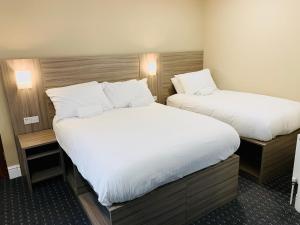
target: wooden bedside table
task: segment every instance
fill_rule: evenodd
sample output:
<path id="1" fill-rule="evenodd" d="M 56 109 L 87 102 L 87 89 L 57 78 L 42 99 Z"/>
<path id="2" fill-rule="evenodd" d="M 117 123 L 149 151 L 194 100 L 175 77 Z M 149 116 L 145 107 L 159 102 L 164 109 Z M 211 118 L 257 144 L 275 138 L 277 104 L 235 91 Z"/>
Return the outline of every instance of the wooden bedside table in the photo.
<path id="1" fill-rule="evenodd" d="M 32 190 L 32 184 L 54 177 L 62 175 L 65 181 L 65 168 L 62 150 L 56 140 L 53 130 L 50 129 L 37 132 L 18 135 L 18 139 L 22 154 L 22 158 L 25 170 L 27 180 L 30 192 Z"/>

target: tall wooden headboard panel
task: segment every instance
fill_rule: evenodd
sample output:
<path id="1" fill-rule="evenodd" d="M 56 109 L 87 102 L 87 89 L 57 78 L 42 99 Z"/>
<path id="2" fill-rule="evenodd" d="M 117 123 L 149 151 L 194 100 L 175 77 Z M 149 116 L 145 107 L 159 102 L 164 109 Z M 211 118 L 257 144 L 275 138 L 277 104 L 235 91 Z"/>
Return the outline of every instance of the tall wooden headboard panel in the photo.
<path id="1" fill-rule="evenodd" d="M 170 78 L 177 74 L 199 70 L 203 68 L 203 51 L 198 51 L 194 52 L 167 53 L 147 54 L 135 54 L 87 57 L 52 58 L 38 59 L 21 59 L 5 60 L 1 61 L 1 66 L 3 83 L 7 98 L 13 126 L 16 135 L 50 128 L 52 125 L 52 119 L 54 115 L 54 109 L 52 104 L 44 91 L 49 88 L 58 87 L 95 80 L 100 82 L 107 81 L 116 81 L 142 78 L 148 76 L 144 69 L 146 60 L 149 55 L 154 56 L 158 66 L 157 76 L 150 78 L 148 83 L 153 94 L 158 96 L 159 102 L 165 103 L 167 97 L 175 92 L 171 82 Z M 31 70 L 33 79 L 33 85 L 31 89 L 19 90 L 16 85 L 15 70 Z M 40 123 L 29 125 L 24 125 L 23 117 L 39 116 Z"/>
<path id="2" fill-rule="evenodd" d="M 16 135 L 51 128 L 52 124 L 52 120 L 55 113 L 53 105 L 44 92 L 49 88 L 56 87 L 60 87 L 68 85 L 96 80 L 100 82 L 105 81 L 115 81 L 140 78 L 140 62 L 138 53 L 129 55 L 104 56 L 88 57 L 51 58 L 47 59 L 26 59 L 6 60 L 1 62 L 2 77 L 13 125 L 14 131 Z M 28 70 L 32 72 L 33 88 L 21 90 L 17 88 L 15 74 L 15 70 Z M 36 124 L 28 125 L 24 125 L 23 117 L 39 116 L 40 122 Z"/>
<path id="3" fill-rule="evenodd" d="M 165 104 L 167 97 L 176 93 L 176 92 L 171 82 L 171 78 L 175 75 L 184 73 L 197 71 L 203 69 L 203 55 L 204 57 L 203 51 L 195 51 L 191 52 L 169 53 L 161 53 L 159 56 L 159 74 L 158 78 L 159 102 Z"/>
<path id="4" fill-rule="evenodd" d="M 139 55 L 136 54 L 132 55 L 108 56 L 86 57 L 80 57 L 49 59 L 41 59 L 40 62 L 41 71 L 43 75 L 45 89 L 64 86 L 91 81 L 95 80 L 99 82 L 108 81 L 115 81 L 133 79 L 139 78 L 139 72 L 140 68 L 139 63 Z"/>
<path id="5" fill-rule="evenodd" d="M 40 130 L 47 129 L 49 124 L 47 113 L 46 106 L 44 99 L 44 91 L 43 87 L 38 59 L 18 59 L 16 60 L 6 60 L 1 63 L 2 74 L 3 84 L 7 99 L 12 122 L 15 134 L 19 134 L 31 132 Z M 16 84 L 16 80 L 15 73 L 16 70 L 28 70 L 32 72 L 32 89 L 18 89 Z M 24 117 L 34 116 L 39 116 L 40 122 L 35 124 L 28 125 L 24 125 Z"/>
<path id="6" fill-rule="evenodd" d="M 89 57 L 75 57 L 63 58 L 41 59 L 40 62 L 40 66 L 43 79 L 43 83 L 44 91 L 49 88 L 65 86 L 80 83 L 92 81 L 104 82 L 105 81 L 110 81 L 110 82 L 123 80 L 136 79 L 140 78 L 140 64 L 139 55 L 135 54 L 131 54 L 129 55 L 103 56 Z M 55 114 L 55 111 L 52 103 L 48 97 L 44 95 L 47 107 L 48 117 L 48 122 L 52 120 Z M 53 124 L 50 122 L 49 127 Z"/>

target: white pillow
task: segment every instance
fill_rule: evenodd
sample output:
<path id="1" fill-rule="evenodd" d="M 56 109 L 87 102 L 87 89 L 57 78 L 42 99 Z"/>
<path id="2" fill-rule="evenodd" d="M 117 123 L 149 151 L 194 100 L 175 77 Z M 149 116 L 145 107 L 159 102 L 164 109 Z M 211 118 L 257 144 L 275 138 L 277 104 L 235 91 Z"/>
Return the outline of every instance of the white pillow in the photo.
<path id="1" fill-rule="evenodd" d="M 193 94 L 201 95 L 205 95 L 212 94 L 216 89 L 217 91 L 217 87 L 213 80 L 210 72 L 209 69 L 205 69 L 205 70 L 194 72 L 184 74 L 176 75 L 175 76 L 181 84 L 183 88 L 185 93 L 188 94 L 195 95 Z"/>
<path id="2" fill-rule="evenodd" d="M 76 113 L 77 111 L 77 117 L 82 118 L 87 118 L 92 117 L 97 115 L 101 115 L 99 114 L 103 113 L 103 109 L 101 105 L 96 105 L 92 106 L 92 105 L 90 106 L 85 106 L 77 108 Z"/>
<path id="3" fill-rule="evenodd" d="M 137 82 L 140 84 L 137 87 L 137 94 L 134 99 L 131 100 L 129 104 L 129 107 L 137 107 L 146 106 L 154 102 L 155 100 L 151 93 L 151 92 L 148 87 L 147 78 L 145 78 Z"/>
<path id="4" fill-rule="evenodd" d="M 136 92 L 137 80 L 131 80 L 127 81 L 121 82 L 116 82 L 112 83 L 106 82 L 103 83 L 103 89 L 106 95 L 110 101 L 111 101 L 115 108 L 119 108 L 128 107 L 129 102 L 133 99 L 136 94 Z"/>
<path id="5" fill-rule="evenodd" d="M 147 79 L 144 79 L 139 81 L 135 80 L 131 80 L 122 82 L 109 83 L 107 82 L 103 83 L 104 89 L 104 91 L 107 96 L 113 104 L 115 108 L 119 108 L 130 107 L 136 104 L 131 104 L 131 103 L 136 101 L 140 101 L 139 106 L 140 104 L 147 105 L 153 102 L 154 102 L 153 96 L 148 88 L 147 83 Z"/>
<path id="6" fill-rule="evenodd" d="M 171 81 L 175 89 L 178 94 L 184 94 L 184 90 L 179 80 L 177 79 L 179 78 L 174 77 L 170 79 L 172 80 Z"/>
<path id="7" fill-rule="evenodd" d="M 56 116 L 59 120 L 64 118 L 77 117 L 78 115 L 77 109 L 81 107 L 93 106 L 100 105 L 104 111 L 114 108 L 105 95 L 103 91 L 101 86 L 95 81 L 91 82 L 85 83 L 58 88 L 47 89 L 46 93 L 50 98 L 54 105 L 56 112 Z"/>
<path id="8" fill-rule="evenodd" d="M 154 102 L 149 102 L 147 98 L 138 98 L 133 100 L 129 103 L 129 107 L 139 107 L 146 106 Z"/>

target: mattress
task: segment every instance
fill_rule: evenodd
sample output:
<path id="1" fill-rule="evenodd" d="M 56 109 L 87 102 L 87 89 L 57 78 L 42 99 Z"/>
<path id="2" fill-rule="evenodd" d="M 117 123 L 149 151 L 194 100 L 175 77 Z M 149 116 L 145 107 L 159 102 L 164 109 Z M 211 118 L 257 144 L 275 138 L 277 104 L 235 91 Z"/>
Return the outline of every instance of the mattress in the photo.
<path id="1" fill-rule="evenodd" d="M 96 193 L 101 204 L 106 206 L 135 199 L 153 190 L 158 187 L 215 164 L 230 157 L 238 148 L 240 143 L 238 134 L 231 126 L 209 117 L 154 103 L 146 107 L 142 107 L 115 109 L 94 117 L 85 119 L 71 118 L 58 121 L 54 119 L 53 126 L 58 142 L 77 167 L 82 176 L 89 182 Z"/>
<path id="2" fill-rule="evenodd" d="M 227 123 L 234 127 L 241 137 L 245 137 L 262 141 L 269 141 L 279 135 L 286 135 L 300 128 L 300 103 L 295 101 L 256 94 L 223 90 L 219 90 L 210 95 L 202 96 L 179 94 L 171 95 L 167 100 L 167 105 L 206 115 Z"/>

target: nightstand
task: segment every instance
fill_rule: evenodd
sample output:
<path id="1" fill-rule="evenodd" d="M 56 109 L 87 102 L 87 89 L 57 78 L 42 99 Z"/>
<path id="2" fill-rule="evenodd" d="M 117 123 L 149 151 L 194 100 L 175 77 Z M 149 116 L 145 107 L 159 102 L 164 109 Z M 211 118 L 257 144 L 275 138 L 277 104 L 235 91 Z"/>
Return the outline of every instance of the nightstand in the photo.
<path id="1" fill-rule="evenodd" d="M 34 184 L 44 180 L 58 176 L 62 176 L 65 180 L 65 168 L 62 150 L 56 140 L 53 130 L 50 129 L 37 132 L 18 135 L 18 139 L 21 152 L 27 180 L 30 192 L 32 189 L 32 184 Z"/>

